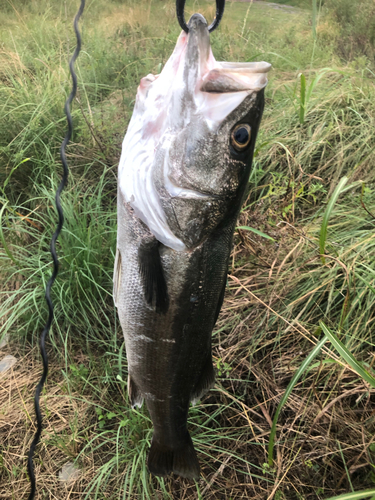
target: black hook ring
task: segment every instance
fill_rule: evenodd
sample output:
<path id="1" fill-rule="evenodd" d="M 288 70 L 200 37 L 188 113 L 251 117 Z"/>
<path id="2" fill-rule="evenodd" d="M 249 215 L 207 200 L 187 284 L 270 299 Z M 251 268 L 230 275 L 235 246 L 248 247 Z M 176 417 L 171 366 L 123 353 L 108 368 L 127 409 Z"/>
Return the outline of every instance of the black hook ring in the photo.
<path id="1" fill-rule="evenodd" d="M 210 33 L 218 27 L 222 18 L 224 11 L 225 4 L 225 0 L 216 0 L 216 16 L 214 20 L 208 28 Z M 176 0 L 176 8 L 177 18 L 180 25 L 183 30 L 188 34 L 189 30 L 184 17 L 184 9 L 186 0 Z"/>

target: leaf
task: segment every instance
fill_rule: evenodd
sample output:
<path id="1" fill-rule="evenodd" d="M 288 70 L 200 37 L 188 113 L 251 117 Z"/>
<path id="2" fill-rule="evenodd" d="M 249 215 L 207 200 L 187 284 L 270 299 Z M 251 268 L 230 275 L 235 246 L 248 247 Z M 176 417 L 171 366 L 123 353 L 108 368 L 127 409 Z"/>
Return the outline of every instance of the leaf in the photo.
<path id="1" fill-rule="evenodd" d="M 328 328 L 323 322 L 320 322 L 320 325 L 323 331 L 326 336 L 330 341 L 341 356 L 351 368 L 367 382 L 373 387 L 375 388 L 375 378 L 366 370 L 363 367 L 354 357 L 351 353 L 346 347 Z"/>
<path id="2" fill-rule="evenodd" d="M 305 120 L 306 102 L 306 79 L 303 73 L 301 73 L 300 76 L 300 114 L 299 118 L 300 124 L 303 124 Z"/>
<path id="3" fill-rule="evenodd" d="M 259 154 L 260 151 L 266 146 L 270 143 L 269 139 L 268 141 L 265 141 L 256 147 L 255 152 L 254 150 L 253 158 L 256 158 Z"/>
<path id="4" fill-rule="evenodd" d="M 5 251 L 9 258 L 17 265 L 19 265 L 17 261 L 13 256 L 6 242 L 3 231 L 3 223 L 2 219 L 3 217 L 3 213 L 6 207 L 8 202 L 5 202 L 0 212 L 0 240 L 2 243 Z"/>
<path id="5" fill-rule="evenodd" d="M 250 231 L 258 235 L 270 240 L 275 241 L 272 237 L 254 228 L 253 228 L 246 226 L 239 226 L 235 228 L 238 229 L 240 229 Z"/>
<path id="6" fill-rule="evenodd" d="M 327 500 L 358 500 L 365 499 L 371 496 L 375 496 L 375 489 L 370 489 L 372 490 L 365 490 L 357 492 L 344 493 L 344 494 L 333 497 L 328 498 Z"/>
<path id="7" fill-rule="evenodd" d="M 274 442 L 276 433 L 276 429 L 278 418 L 282 408 L 286 402 L 292 391 L 294 387 L 297 383 L 301 376 L 306 370 L 308 366 L 311 362 L 319 353 L 324 344 L 327 340 L 327 337 L 324 337 L 313 349 L 310 353 L 305 359 L 292 378 L 278 406 L 274 417 L 270 434 L 268 450 L 268 463 L 271 468 L 273 465 L 273 456 Z"/>
<path id="8" fill-rule="evenodd" d="M 30 160 L 32 158 L 27 158 L 23 160 L 14 167 L 12 169 L 8 176 L 4 182 L 3 187 L 1 188 L 4 194 L 5 194 L 5 189 L 9 182 L 12 175 L 17 168 L 24 163 Z"/>
<path id="9" fill-rule="evenodd" d="M 355 277 L 359 279 L 364 282 L 369 289 L 370 290 L 375 294 L 375 289 L 366 279 L 362 277 L 359 273 L 355 272 Z M 366 265 L 365 267 L 367 267 Z"/>
<path id="10" fill-rule="evenodd" d="M 325 246 L 327 237 L 328 223 L 333 210 L 333 208 L 336 202 L 344 187 L 348 180 L 348 177 L 343 177 L 338 184 L 328 203 L 324 214 L 320 232 L 319 243 L 320 252 L 323 265 L 325 263 L 325 259 L 323 256 L 325 252 Z"/>
<path id="11" fill-rule="evenodd" d="M 313 91 L 315 87 L 323 76 L 328 72 L 335 71 L 330 68 L 325 68 L 321 70 L 320 70 L 313 80 L 312 81 L 309 86 L 306 95 L 306 101 L 307 103 L 310 99 Z"/>

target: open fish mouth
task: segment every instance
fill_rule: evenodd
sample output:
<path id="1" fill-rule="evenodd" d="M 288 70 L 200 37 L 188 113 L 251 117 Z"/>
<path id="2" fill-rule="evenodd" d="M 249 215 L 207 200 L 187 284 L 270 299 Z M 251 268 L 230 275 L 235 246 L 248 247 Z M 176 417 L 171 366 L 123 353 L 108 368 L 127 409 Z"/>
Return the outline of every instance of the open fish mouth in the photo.
<path id="1" fill-rule="evenodd" d="M 213 55 L 210 43 L 210 36 L 205 18 L 199 14 L 194 14 L 189 21 L 189 33 L 182 32 L 177 41 L 174 51 L 159 75 L 149 75 L 142 79 L 138 91 L 137 98 L 149 105 L 153 104 L 157 110 L 164 106 L 164 112 L 159 113 L 158 119 L 153 121 L 153 125 L 145 129 L 151 133 L 156 133 L 161 121 L 167 121 L 170 127 L 181 127 L 185 121 L 191 119 L 192 113 L 203 115 L 211 129 L 217 128 L 226 116 L 241 103 L 249 93 L 259 91 L 267 85 L 267 74 L 271 67 L 270 63 L 262 62 L 224 62 L 216 61 Z M 174 112 L 165 120 L 168 110 Z"/>
<path id="2" fill-rule="evenodd" d="M 224 62 L 216 61 L 211 50 L 210 41 L 206 20 L 199 14 L 194 14 L 189 22 L 189 33 L 182 32 L 178 39 L 173 53 L 164 68 L 161 74 L 151 78 L 147 77 L 141 80 L 141 86 L 163 75 L 163 83 L 166 78 L 170 81 L 169 87 L 177 88 L 183 86 L 185 93 L 211 92 L 216 93 L 247 91 L 258 91 L 267 85 L 267 73 L 271 67 L 270 63 L 262 62 Z"/>
<path id="3" fill-rule="evenodd" d="M 177 41 L 175 49 L 159 75 L 150 74 L 141 79 L 131 120 L 124 141 L 119 167 L 119 188 L 125 200 L 160 242 L 176 250 L 184 250 L 186 246 L 176 228 L 181 227 L 178 221 L 173 221 L 176 211 L 174 204 L 175 199 L 197 201 L 203 210 L 202 200 L 208 203 L 221 197 L 227 199 L 226 186 L 231 172 L 221 172 L 199 179 L 195 172 L 200 159 L 197 155 L 198 148 L 202 149 L 202 160 L 210 153 L 202 147 L 205 140 L 208 145 L 220 139 L 220 128 L 230 114 L 234 112 L 249 95 L 256 94 L 267 85 L 267 73 L 272 66 L 265 62 L 255 62 L 241 63 L 216 61 L 212 53 L 207 23 L 202 15 L 194 13 L 189 22 L 189 33 L 182 32 Z"/>

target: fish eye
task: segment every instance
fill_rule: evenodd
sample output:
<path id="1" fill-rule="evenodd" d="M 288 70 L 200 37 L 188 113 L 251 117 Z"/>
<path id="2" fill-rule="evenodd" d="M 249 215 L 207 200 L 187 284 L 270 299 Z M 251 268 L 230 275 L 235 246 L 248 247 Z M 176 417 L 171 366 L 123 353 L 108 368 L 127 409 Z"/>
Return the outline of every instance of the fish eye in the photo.
<path id="1" fill-rule="evenodd" d="M 251 127 L 247 124 L 238 124 L 233 130 L 231 136 L 231 143 L 236 151 L 243 151 L 247 147 L 250 142 L 251 136 Z"/>

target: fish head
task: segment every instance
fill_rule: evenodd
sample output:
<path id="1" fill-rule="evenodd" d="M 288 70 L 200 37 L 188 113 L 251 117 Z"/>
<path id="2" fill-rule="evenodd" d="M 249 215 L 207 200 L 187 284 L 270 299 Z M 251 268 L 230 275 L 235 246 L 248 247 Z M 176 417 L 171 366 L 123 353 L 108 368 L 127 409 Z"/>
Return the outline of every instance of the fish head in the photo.
<path id="1" fill-rule="evenodd" d="M 201 243 L 218 225 L 229 217 L 235 217 L 240 208 L 250 172 L 256 137 L 264 106 L 264 88 L 267 83 L 267 73 L 271 66 L 266 62 L 233 63 L 216 61 L 211 50 L 207 21 L 199 14 L 194 14 L 189 21 L 189 33 L 181 32 L 174 51 L 159 75 L 149 75 L 141 80 L 138 90 L 134 112 L 124 140 L 119 169 L 119 185 L 122 195 L 159 241 L 177 251 L 193 248 Z"/>

